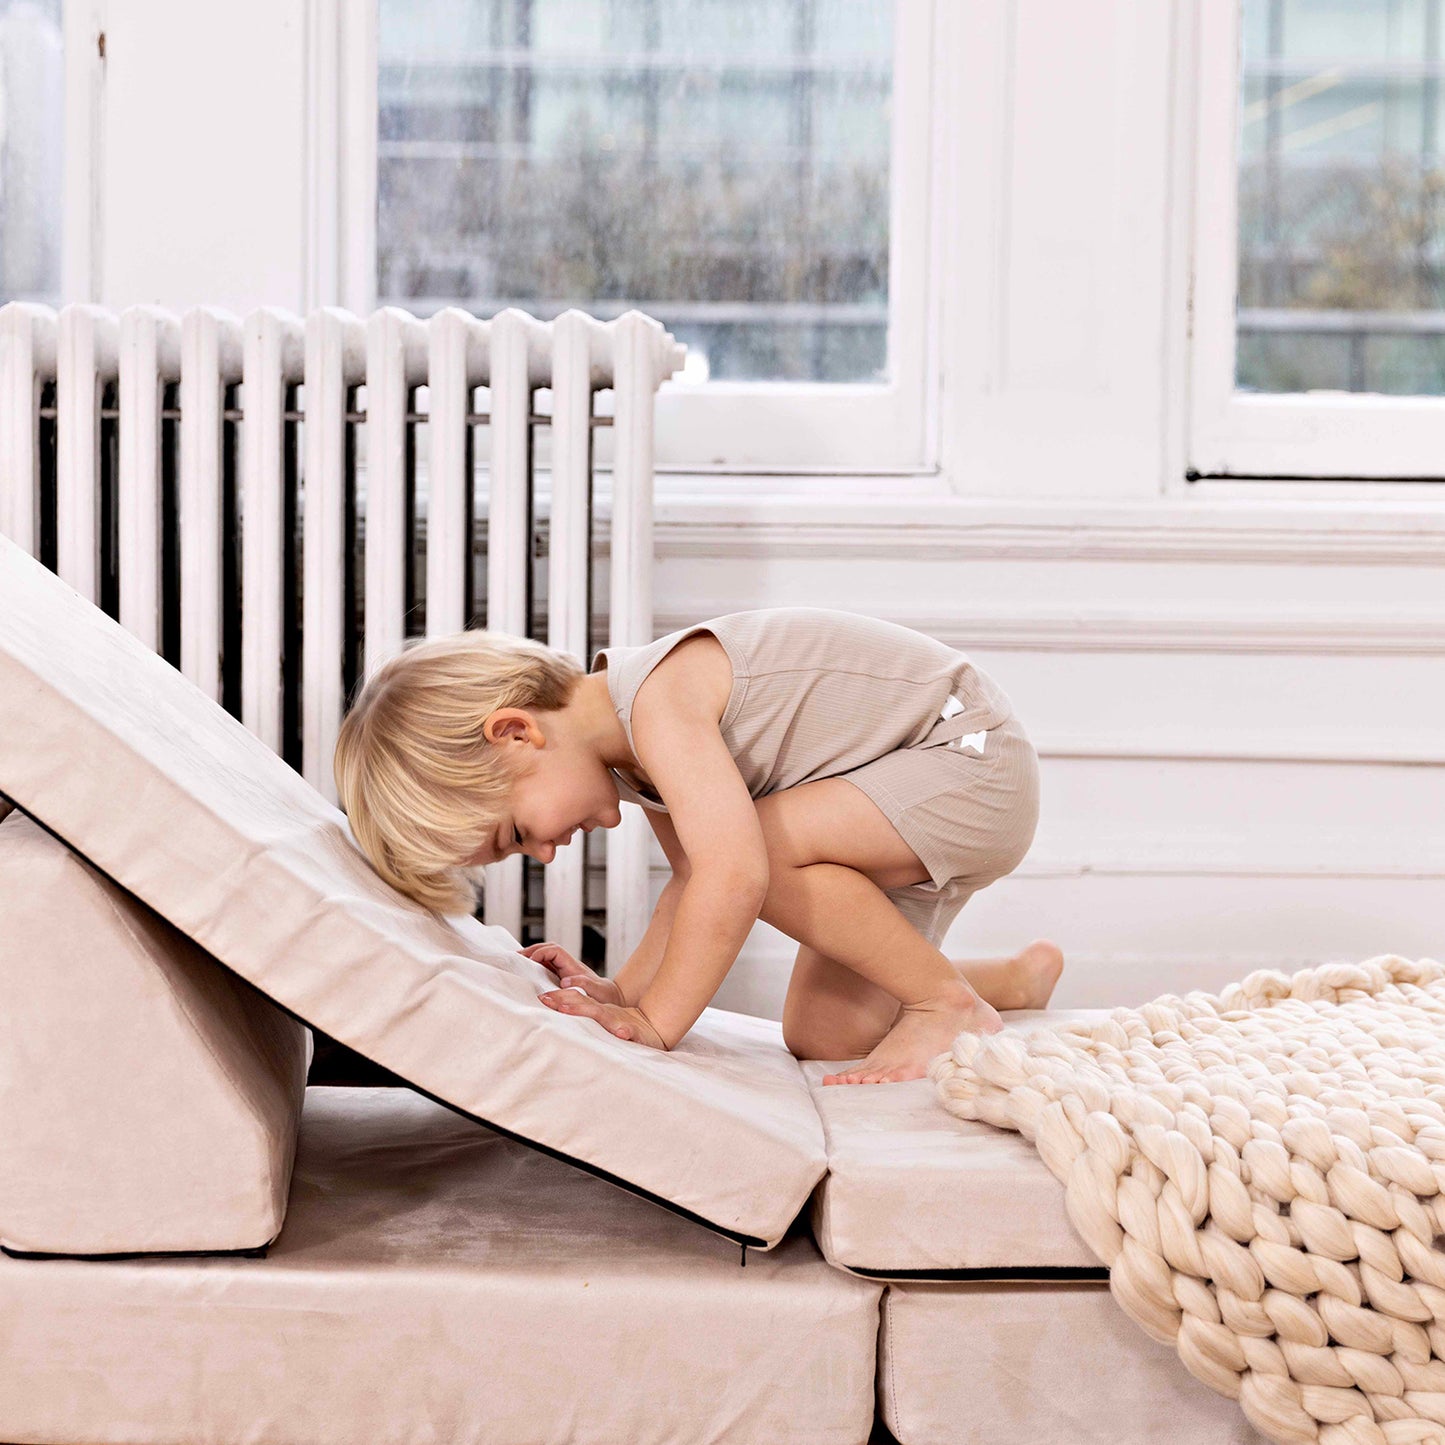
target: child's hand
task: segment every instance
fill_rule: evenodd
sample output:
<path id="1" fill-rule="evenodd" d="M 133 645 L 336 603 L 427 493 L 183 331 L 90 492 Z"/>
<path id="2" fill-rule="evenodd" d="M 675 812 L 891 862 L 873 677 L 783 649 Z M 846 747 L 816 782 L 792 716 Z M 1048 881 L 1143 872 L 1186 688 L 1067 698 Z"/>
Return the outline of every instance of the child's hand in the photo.
<path id="1" fill-rule="evenodd" d="M 666 1051 L 667 1046 L 650 1022 L 636 1007 L 620 1006 L 598 1001 L 571 989 L 538 996 L 542 1002 L 556 1011 L 593 1018 L 616 1037 Z"/>
<path id="2" fill-rule="evenodd" d="M 531 945 L 521 950 L 522 954 L 541 964 L 559 978 L 559 989 L 539 997 L 549 1001 L 554 999 L 565 989 L 581 989 L 588 997 L 621 1007 L 626 1006 L 618 984 L 597 974 L 585 964 L 577 960 L 558 944 L 546 942 Z"/>

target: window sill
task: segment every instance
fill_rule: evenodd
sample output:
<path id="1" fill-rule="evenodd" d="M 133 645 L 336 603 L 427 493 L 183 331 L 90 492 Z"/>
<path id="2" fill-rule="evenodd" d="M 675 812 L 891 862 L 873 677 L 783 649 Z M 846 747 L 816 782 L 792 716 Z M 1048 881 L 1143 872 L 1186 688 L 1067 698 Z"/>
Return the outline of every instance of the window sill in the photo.
<path id="1" fill-rule="evenodd" d="M 869 482 L 868 491 L 842 486 L 827 478 L 709 476 L 659 473 L 654 494 L 654 520 L 658 553 L 724 555 L 905 555 L 918 557 L 1229 562 L 1339 562 L 1430 566 L 1445 563 L 1445 491 L 1423 495 L 1309 500 L 1282 493 L 1245 499 L 1232 483 L 1230 493 L 1162 496 L 1146 500 L 1048 498 L 1023 500 L 970 498 L 941 490 L 938 476 L 913 475 L 847 479 Z M 598 501 L 604 517 L 610 513 L 610 492 Z"/>

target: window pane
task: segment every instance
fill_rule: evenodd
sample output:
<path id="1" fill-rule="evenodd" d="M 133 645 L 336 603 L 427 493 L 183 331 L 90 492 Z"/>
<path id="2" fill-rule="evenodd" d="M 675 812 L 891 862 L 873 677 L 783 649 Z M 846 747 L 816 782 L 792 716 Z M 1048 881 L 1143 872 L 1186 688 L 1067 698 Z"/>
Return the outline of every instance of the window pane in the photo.
<path id="1" fill-rule="evenodd" d="M 636 305 L 659 319 L 690 349 L 687 376 L 698 380 L 880 381 L 886 379 L 892 0 L 429 0 L 380 0 L 377 256 L 378 305 L 397 304 L 423 316 L 452 303 L 484 316 L 513 304 L 547 319 L 574 305 L 606 318 Z"/>
<path id="2" fill-rule="evenodd" d="M 60 305 L 61 265 L 63 103 L 63 60 L 60 0 L 0 0 L 0 303 L 23 300 Z"/>
<path id="3" fill-rule="evenodd" d="M 1445 394 L 1445 171 L 1439 151 L 1442 116 L 1442 0 L 1243 0 L 1239 183 L 1239 260 L 1237 386 L 1246 391 L 1283 392 L 1325 389 L 1396 394 Z"/>

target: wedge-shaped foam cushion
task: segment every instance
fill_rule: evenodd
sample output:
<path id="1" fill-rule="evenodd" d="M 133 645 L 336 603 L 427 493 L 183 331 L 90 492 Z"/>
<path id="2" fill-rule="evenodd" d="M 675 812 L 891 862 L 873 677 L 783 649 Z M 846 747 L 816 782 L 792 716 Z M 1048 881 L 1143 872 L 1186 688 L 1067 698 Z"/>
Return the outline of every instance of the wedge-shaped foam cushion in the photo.
<path id="1" fill-rule="evenodd" d="M 0 1244 L 9 1253 L 96 1254 L 255 1251 L 277 1237 L 284 1218 L 311 1049 L 310 1032 L 249 985 L 218 965 L 176 929 L 131 897 L 17 810 L 0 822 Z"/>
<path id="2" fill-rule="evenodd" d="M 297 1016 L 460 1111 L 604 1175 L 745 1243 L 771 1248 L 782 1237 L 827 1166 L 821 1127 L 797 1061 L 783 1045 L 779 1023 L 708 1008 L 678 1048 L 666 1053 L 616 1038 L 595 1021 L 552 1012 L 536 999 L 556 979 L 521 953 L 510 933 L 467 917 L 441 918 L 385 884 L 360 852 L 342 814 L 247 729 L 150 649 L 7 538 L 0 537 L 0 790 L 195 941 Z"/>

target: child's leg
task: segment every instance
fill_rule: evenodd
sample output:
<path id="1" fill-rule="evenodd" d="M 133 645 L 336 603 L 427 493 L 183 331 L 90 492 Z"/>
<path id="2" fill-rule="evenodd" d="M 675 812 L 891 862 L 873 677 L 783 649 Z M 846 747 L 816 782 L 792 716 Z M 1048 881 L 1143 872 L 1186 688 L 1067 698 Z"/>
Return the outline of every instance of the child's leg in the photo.
<path id="1" fill-rule="evenodd" d="M 978 959 L 949 959 L 977 994 L 998 1010 L 1044 1009 L 1062 972 L 1063 954 L 1049 939 L 1037 939 L 1014 955 L 1004 958 Z M 916 930 L 940 948 L 954 918 L 980 888 L 976 881 L 955 876 L 940 891 L 918 885 L 885 889 L 889 898 Z"/>
<path id="2" fill-rule="evenodd" d="M 1046 1008 L 1062 969 L 1063 955 L 1056 945 L 1046 939 L 1038 939 L 1012 957 L 972 961 L 952 960 L 974 990 L 997 1010 L 1036 1010 Z"/>
<path id="3" fill-rule="evenodd" d="M 887 1034 L 903 1009 L 898 999 L 853 970 L 804 943 L 798 949 L 784 1003 L 782 1020 L 784 1041 L 798 1059 L 848 1060 L 865 1058 Z M 1064 962 L 1061 951 L 1048 940 L 1037 940 L 1013 957 L 970 961 L 950 960 L 978 995 L 998 1011 L 1045 1008 Z"/>
<path id="4" fill-rule="evenodd" d="M 852 969 L 807 944 L 800 944 L 790 977 L 782 1015 L 783 1042 L 798 1059 L 852 1060 L 864 1058 L 891 1029 L 902 1007 L 897 998 Z"/>
<path id="5" fill-rule="evenodd" d="M 770 887 L 759 916 L 822 957 L 803 956 L 785 1038 L 825 1048 L 810 1057 L 858 1057 L 857 1042 L 872 1035 L 887 1012 L 886 994 L 901 1004 L 891 1025 L 858 1068 L 830 1078 L 839 1083 L 919 1078 L 929 1058 L 945 1050 L 963 1027 L 986 1033 L 1002 1026 L 996 1012 L 955 965 L 906 917 L 889 893 L 927 882 L 947 863 L 985 882 L 1011 870 L 1031 842 L 1037 811 L 1037 764 L 1023 731 L 1012 721 L 989 733 L 987 762 L 936 749 L 892 753 L 850 773 L 759 798 L 757 808 L 769 849 Z M 808 997 L 821 995 L 823 1014 L 816 1026 L 805 1020 Z M 999 960 L 980 960 L 992 983 L 999 982 Z M 850 1004 L 860 1012 L 853 1031 L 845 1021 Z M 854 1052 L 835 1051 L 840 1038 L 854 1044 Z M 860 976 L 853 985 L 837 966 Z M 1043 939 L 1034 949 L 1055 950 Z M 933 922 L 942 916 L 926 903 Z"/>
<path id="6" fill-rule="evenodd" d="M 995 1010 L 977 995 L 955 969 L 952 962 L 911 925 L 879 886 L 853 867 L 827 862 L 784 867 L 772 858 L 768 890 L 759 918 L 869 981 L 902 1005 L 898 1018 L 857 1069 L 829 1077 L 841 1082 L 879 1082 L 921 1077 L 928 1059 L 947 1049 L 963 1028 L 989 1034 L 1003 1027 Z"/>

